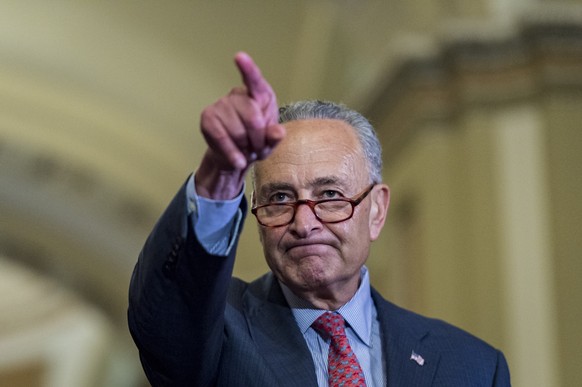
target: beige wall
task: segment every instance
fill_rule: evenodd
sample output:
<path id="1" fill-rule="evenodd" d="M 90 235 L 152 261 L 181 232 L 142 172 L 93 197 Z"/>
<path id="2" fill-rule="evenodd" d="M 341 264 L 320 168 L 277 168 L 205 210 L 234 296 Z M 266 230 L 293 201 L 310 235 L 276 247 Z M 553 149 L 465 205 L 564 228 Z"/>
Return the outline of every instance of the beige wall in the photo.
<path id="1" fill-rule="evenodd" d="M 486 339 L 503 350 L 509 360 L 514 385 L 576 386 L 581 378 L 579 366 L 582 354 L 579 322 L 581 317 L 580 246 L 579 230 L 582 225 L 579 196 L 582 185 L 580 166 L 580 107 L 582 92 L 579 25 L 554 21 L 529 25 L 507 40 L 483 37 L 453 42 L 436 55 L 404 64 L 396 76 L 390 78 L 368 112 L 375 119 L 386 150 L 386 181 L 392 186 L 392 205 L 386 233 L 377 250 L 384 260 L 372 259 L 370 265 L 384 269 L 374 276 L 374 283 L 390 298 L 417 311 L 453 322 Z"/>
<path id="2" fill-rule="evenodd" d="M 549 164 L 548 186 L 551 203 L 550 223 L 552 243 L 551 249 L 552 273 L 554 277 L 556 313 L 555 322 L 557 326 L 560 367 L 560 371 L 563 375 L 564 385 L 573 386 L 582 379 L 582 373 L 580 369 L 582 334 L 580 327 L 582 316 L 582 282 L 579 277 L 582 272 L 582 261 L 581 257 L 582 247 L 581 229 L 582 221 L 582 178 L 582 135 L 580 128 L 582 121 L 582 92 L 573 90 L 557 93 L 548 98 L 544 104 L 545 116 L 549 129 L 546 134 L 547 142 L 547 157 Z"/>

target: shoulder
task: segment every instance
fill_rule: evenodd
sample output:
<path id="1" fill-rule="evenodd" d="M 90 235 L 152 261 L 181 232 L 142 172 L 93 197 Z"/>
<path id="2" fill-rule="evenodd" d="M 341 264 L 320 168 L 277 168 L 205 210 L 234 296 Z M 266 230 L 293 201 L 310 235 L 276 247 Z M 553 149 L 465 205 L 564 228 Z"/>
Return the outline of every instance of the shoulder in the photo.
<path id="1" fill-rule="evenodd" d="M 372 295 L 377 311 L 385 348 L 389 355 L 408 358 L 411 353 L 416 353 L 428 360 L 438 364 L 438 371 L 435 375 L 434 385 L 480 385 L 509 386 L 509 371 L 505 357 L 500 351 L 476 336 L 460 328 L 441 320 L 423 316 L 400 307 L 382 298 L 374 289 Z"/>
<path id="2" fill-rule="evenodd" d="M 487 359 L 492 363 L 496 363 L 501 354 L 498 350 L 486 342 L 467 331 L 442 320 L 424 316 L 398 306 L 382 298 L 377 292 L 373 291 L 373 297 L 378 313 L 378 318 L 383 331 L 389 331 L 388 335 L 395 336 L 404 335 L 420 344 L 425 348 L 437 351 L 443 356 L 456 359 L 463 363 L 472 359 L 483 362 Z"/>
<path id="3" fill-rule="evenodd" d="M 230 281 L 227 301 L 233 306 L 241 306 L 244 300 L 252 300 L 258 302 L 272 301 L 273 294 L 277 295 L 281 292 L 278 284 L 271 272 L 269 272 L 249 283 L 236 277 L 232 277 Z"/>

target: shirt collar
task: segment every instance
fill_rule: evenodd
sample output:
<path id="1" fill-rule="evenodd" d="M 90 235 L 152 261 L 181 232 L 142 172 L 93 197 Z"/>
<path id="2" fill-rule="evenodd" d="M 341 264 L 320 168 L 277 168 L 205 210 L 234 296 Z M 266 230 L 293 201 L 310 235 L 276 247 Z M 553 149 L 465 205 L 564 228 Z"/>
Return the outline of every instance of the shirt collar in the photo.
<path id="1" fill-rule="evenodd" d="M 372 316 L 372 304 L 369 275 L 367 268 L 364 265 L 361 270 L 361 282 L 359 287 L 354 296 L 344 305 L 337 310 L 357 335 L 366 345 L 371 346 Z M 312 323 L 325 311 L 323 310 L 314 308 L 311 304 L 296 295 L 284 284 L 280 283 L 285 298 L 290 307 L 300 329 L 303 334 L 310 328 Z"/>

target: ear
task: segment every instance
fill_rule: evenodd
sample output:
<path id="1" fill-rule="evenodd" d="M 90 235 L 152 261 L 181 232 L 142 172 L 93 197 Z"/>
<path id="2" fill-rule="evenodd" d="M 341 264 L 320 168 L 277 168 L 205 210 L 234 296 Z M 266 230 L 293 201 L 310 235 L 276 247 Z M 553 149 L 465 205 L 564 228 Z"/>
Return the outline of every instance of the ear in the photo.
<path id="1" fill-rule="evenodd" d="M 371 205 L 369 219 L 370 240 L 374 241 L 378 238 L 386 220 L 390 199 L 390 190 L 388 186 L 384 184 L 378 184 L 373 189 L 371 193 Z"/>
<path id="2" fill-rule="evenodd" d="M 253 189 L 250 196 L 250 204 L 251 208 L 255 206 L 256 204 L 256 194 L 254 189 Z"/>
<path id="3" fill-rule="evenodd" d="M 251 208 L 255 206 L 256 204 L 256 193 L 254 189 L 253 189 L 250 196 L 250 204 Z M 259 241 L 262 245 L 263 243 L 263 235 L 261 225 L 257 222 L 256 221 L 257 230 L 259 237 Z"/>

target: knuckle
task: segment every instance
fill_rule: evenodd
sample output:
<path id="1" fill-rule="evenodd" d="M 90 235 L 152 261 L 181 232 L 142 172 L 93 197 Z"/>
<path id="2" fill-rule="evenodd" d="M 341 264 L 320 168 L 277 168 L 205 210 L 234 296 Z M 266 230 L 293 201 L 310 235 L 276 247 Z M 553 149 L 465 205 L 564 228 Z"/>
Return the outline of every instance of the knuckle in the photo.
<path id="1" fill-rule="evenodd" d="M 243 118 L 246 127 L 250 130 L 254 131 L 265 128 L 265 123 L 264 114 L 258 105 L 252 100 L 247 108 L 247 112 Z"/>
<path id="2" fill-rule="evenodd" d="M 253 115 L 249 117 L 248 116 L 245 122 L 247 129 L 252 132 L 256 132 L 262 130 L 264 127 L 264 121 L 261 116 Z"/>
<path id="3" fill-rule="evenodd" d="M 228 96 L 242 95 L 247 94 L 247 93 L 246 89 L 240 86 L 238 86 L 233 88 L 232 88 L 229 93 Z"/>
<path id="4" fill-rule="evenodd" d="M 213 112 L 208 109 L 206 109 L 201 113 L 200 122 L 201 126 L 201 130 L 206 133 L 210 132 L 214 126 L 215 120 L 215 116 Z"/>

